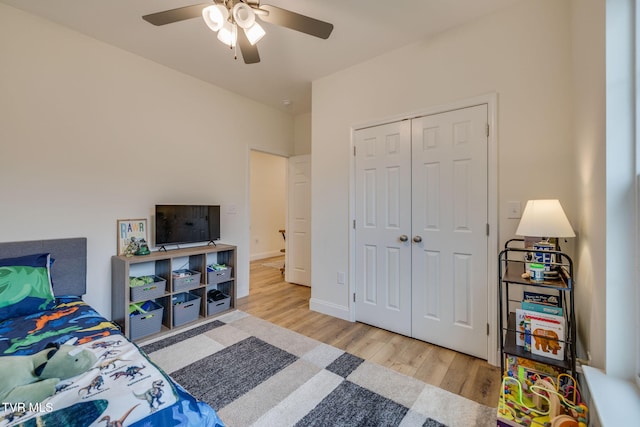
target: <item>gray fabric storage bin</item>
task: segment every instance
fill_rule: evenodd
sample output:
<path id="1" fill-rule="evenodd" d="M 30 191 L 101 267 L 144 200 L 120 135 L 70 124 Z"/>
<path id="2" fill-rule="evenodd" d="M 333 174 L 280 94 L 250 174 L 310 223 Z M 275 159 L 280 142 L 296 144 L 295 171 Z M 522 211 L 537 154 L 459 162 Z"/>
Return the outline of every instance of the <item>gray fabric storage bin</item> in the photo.
<path id="1" fill-rule="evenodd" d="M 226 298 L 218 301 L 208 300 L 207 313 L 209 315 L 215 314 L 230 309 L 230 297 L 226 295 Z"/>
<path id="2" fill-rule="evenodd" d="M 173 322 L 173 326 L 178 326 L 198 319 L 200 308 L 200 302 L 201 298 L 199 296 L 189 292 L 185 292 L 172 296 Z"/>
<path id="3" fill-rule="evenodd" d="M 153 276 L 154 282 L 146 285 L 133 287 L 130 286 L 130 300 L 133 302 L 151 300 L 161 297 L 164 295 L 166 288 L 166 280 L 158 276 Z"/>
<path id="4" fill-rule="evenodd" d="M 232 267 L 228 266 L 225 270 L 213 270 L 207 272 L 207 284 L 215 284 L 231 280 L 231 273 Z"/>
<path id="5" fill-rule="evenodd" d="M 173 290 L 174 292 L 192 289 L 197 287 L 200 285 L 201 273 L 196 271 L 186 269 L 182 269 L 173 271 Z M 183 277 L 179 277 L 179 275 L 184 275 Z"/>
<path id="6" fill-rule="evenodd" d="M 149 310 L 145 313 L 138 314 L 130 316 L 130 339 L 133 340 L 149 335 L 160 332 L 162 325 L 163 312 L 164 308 L 162 305 L 152 301 L 154 309 L 153 310 Z"/>

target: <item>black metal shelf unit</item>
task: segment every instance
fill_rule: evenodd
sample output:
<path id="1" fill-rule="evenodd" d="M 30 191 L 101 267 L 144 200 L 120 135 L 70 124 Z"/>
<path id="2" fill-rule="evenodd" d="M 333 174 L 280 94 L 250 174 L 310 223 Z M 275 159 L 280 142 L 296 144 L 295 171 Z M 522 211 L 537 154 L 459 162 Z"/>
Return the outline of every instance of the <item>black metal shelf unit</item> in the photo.
<path id="1" fill-rule="evenodd" d="M 499 310 L 501 365 L 502 372 L 505 373 L 505 358 L 509 355 L 524 358 L 559 368 L 576 377 L 576 327 L 574 305 L 574 279 L 573 261 L 566 253 L 559 251 L 544 251 L 554 256 L 555 261 L 550 262 L 552 271 L 557 271 L 557 277 L 540 281 L 534 281 L 523 275 L 527 261 L 525 257 L 528 253 L 541 251 L 527 248 L 510 247 L 517 242 L 522 242 L 522 239 L 513 239 L 506 242 L 504 250 L 499 253 Z M 516 334 L 521 333 L 516 322 L 515 308 L 521 304 L 521 299 L 511 299 L 515 286 L 521 291 L 528 289 L 555 295 L 562 301 L 563 313 L 566 327 L 565 338 L 556 340 L 565 343 L 564 359 L 560 360 L 534 354 L 520 346 L 516 345 Z M 532 339 L 538 337 L 532 333 Z"/>

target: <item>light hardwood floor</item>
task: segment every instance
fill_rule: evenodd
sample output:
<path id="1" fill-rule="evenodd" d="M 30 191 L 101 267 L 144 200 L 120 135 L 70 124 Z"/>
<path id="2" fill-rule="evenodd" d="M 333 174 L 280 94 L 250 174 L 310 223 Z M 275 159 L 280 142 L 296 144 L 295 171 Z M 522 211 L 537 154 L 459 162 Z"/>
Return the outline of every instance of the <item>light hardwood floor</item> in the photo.
<path id="1" fill-rule="evenodd" d="M 341 349 L 362 358 L 385 366 L 428 383 L 491 407 L 497 406 L 501 380 L 500 369 L 476 358 L 358 322 L 350 322 L 309 310 L 310 288 L 285 282 L 278 268 L 262 265 L 268 263 L 283 262 L 284 256 L 251 262 L 250 271 L 250 296 L 238 299 L 237 308 L 250 314 Z"/>

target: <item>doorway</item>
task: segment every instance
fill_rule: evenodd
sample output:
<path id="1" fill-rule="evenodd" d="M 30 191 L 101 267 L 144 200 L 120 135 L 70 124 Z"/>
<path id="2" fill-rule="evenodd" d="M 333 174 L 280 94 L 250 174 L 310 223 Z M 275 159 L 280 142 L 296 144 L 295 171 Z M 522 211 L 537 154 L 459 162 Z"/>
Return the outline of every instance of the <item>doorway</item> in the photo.
<path id="1" fill-rule="evenodd" d="M 280 230 L 286 229 L 287 195 L 287 158 L 285 157 L 251 149 L 250 157 L 250 260 L 254 261 L 283 255 L 282 251 L 285 247 L 285 242 Z"/>
<path id="2" fill-rule="evenodd" d="M 265 265 L 279 269 L 284 279 L 288 282 L 311 287 L 311 232 L 310 181 L 311 155 L 304 155 L 287 157 L 256 150 L 250 150 L 250 261 L 265 260 Z"/>

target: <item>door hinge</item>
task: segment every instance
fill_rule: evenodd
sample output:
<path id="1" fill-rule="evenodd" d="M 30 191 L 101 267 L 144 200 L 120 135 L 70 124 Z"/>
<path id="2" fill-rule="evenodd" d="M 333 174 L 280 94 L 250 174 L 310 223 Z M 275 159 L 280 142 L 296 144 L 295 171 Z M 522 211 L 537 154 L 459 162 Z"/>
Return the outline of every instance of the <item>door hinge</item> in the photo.
<path id="1" fill-rule="evenodd" d="M 486 227 L 486 235 L 489 236 L 490 236 L 490 226 L 487 222 Z"/>
<path id="2" fill-rule="evenodd" d="M 356 300 L 356 295 L 357 294 L 353 293 L 353 301 L 355 304 Z"/>
<path id="3" fill-rule="evenodd" d="M 486 327 L 487 336 L 490 335 L 490 326 L 487 322 Z"/>
<path id="4" fill-rule="evenodd" d="M 490 133 L 490 126 L 487 122 L 486 127 L 486 136 L 489 137 Z"/>
<path id="5" fill-rule="evenodd" d="M 356 229 L 356 221 L 354 218 L 353 223 L 353 229 Z"/>
<path id="6" fill-rule="evenodd" d="M 356 146 L 354 146 L 353 149 L 353 155 L 355 158 L 356 154 Z"/>

